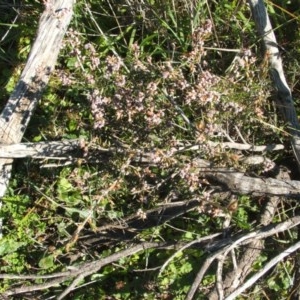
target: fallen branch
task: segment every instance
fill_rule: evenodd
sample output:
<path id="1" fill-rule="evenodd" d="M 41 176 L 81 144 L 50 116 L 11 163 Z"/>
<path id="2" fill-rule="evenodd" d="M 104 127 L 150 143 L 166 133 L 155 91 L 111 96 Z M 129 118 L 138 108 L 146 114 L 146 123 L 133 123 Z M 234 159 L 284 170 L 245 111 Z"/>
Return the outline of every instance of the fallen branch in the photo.
<path id="1" fill-rule="evenodd" d="M 74 280 L 79 277 L 83 278 L 96 272 L 100 270 L 104 266 L 119 260 L 119 259 L 130 256 L 138 252 L 152 248 L 158 247 L 162 244 L 159 243 L 149 243 L 147 242 L 133 246 L 104 258 L 83 264 L 67 272 L 64 272 L 63 277 L 60 272 L 57 274 L 56 278 L 45 283 L 41 284 L 37 284 L 29 286 L 24 286 L 17 288 L 13 288 L 1 294 L 4 297 L 6 297 L 19 294 L 46 289 L 54 286 L 65 281 L 75 278 Z M 71 290 L 67 289 L 56 299 L 63 299 Z M 166 243 L 162 243 L 163 245 Z"/>
<path id="2" fill-rule="evenodd" d="M 60 48 L 61 43 L 71 19 L 73 10 L 72 10 L 75 0 L 55 0 L 47 1 L 46 8 L 40 19 L 38 31 L 36 39 L 33 45 L 25 67 L 17 84 L 5 107 L 0 116 L 0 144 L 15 144 L 20 142 L 37 104 L 41 97 L 42 93 L 48 82 L 55 65 Z M 0 159 L 0 198 L 5 194 L 11 174 L 11 169 L 13 160 L 10 158 L 8 159 Z"/>
<path id="3" fill-rule="evenodd" d="M 193 159 L 194 165 L 199 167 L 200 176 L 210 179 L 226 186 L 230 190 L 235 193 L 257 195 L 255 196 L 263 195 L 282 196 L 299 199 L 300 197 L 300 181 L 288 180 L 280 180 L 272 178 L 263 178 L 246 176 L 243 172 L 239 172 L 233 169 L 223 168 L 219 168 L 215 167 L 206 160 L 198 159 Z"/>
<path id="4" fill-rule="evenodd" d="M 233 300 L 249 287 L 250 287 L 260 278 L 273 267 L 281 261 L 286 257 L 300 248 L 300 242 L 297 242 L 297 243 L 287 249 L 272 259 L 258 272 L 249 279 L 241 286 L 237 289 L 231 294 L 227 297 L 226 296 L 225 300 Z"/>
<path id="5" fill-rule="evenodd" d="M 22 158 L 45 159 L 45 158 L 54 159 L 58 157 L 61 159 L 65 158 L 66 159 L 70 157 L 66 153 L 75 150 L 81 150 L 86 146 L 84 139 L 73 139 L 75 140 L 52 141 L 38 142 L 32 143 L 0 144 L 0 158 Z M 208 141 L 206 145 L 194 145 L 183 147 L 179 147 L 173 151 L 176 154 L 188 151 L 202 151 L 207 145 L 211 147 L 219 147 L 222 149 L 232 149 L 244 151 L 259 152 L 279 151 L 284 149 L 284 145 L 280 144 L 274 144 L 257 146 L 248 144 L 235 143 L 229 142 L 216 142 Z M 107 153 L 124 152 L 124 149 L 110 148 L 103 148 L 99 146 L 92 147 L 92 149 L 98 152 Z"/>
<path id="6" fill-rule="evenodd" d="M 199 173 L 201 177 L 205 177 L 225 186 L 232 191 L 236 193 L 258 195 L 287 196 L 293 198 L 300 198 L 300 182 L 291 180 L 281 180 L 272 178 L 256 177 L 251 177 L 234 169 L 216 167 L 207 160 L 197 158 L 193 160 L 193 164 L 199 168 Z M 0 150 L 4 155 L 16 157 L 24 157 L 58 159 L 72 160 L 74 159 L 65 153 L 71 150 L 80 149 L 84 148 L 83 141 L 77 140 L 55 142 L 28 143 L 13 145 L 0 145 Z M 101 154 L 110 155 L 117 153 L 131 156 L 132 163 L 139 163 L 156 165 L 160 162 L 153 158 L 153 153 L 149 152 L 145 152 L 138 150 L 127 150 L 119 148 L 104 148 L 97 146 L 89 150 L 90 153 L 81 162 L 97 163 L 101 162 Z M 181 157 L 180 153 L 191 150 L 190 148 L 179 148 L 170 155 L 161 151 L 162 154 L 161 159 L 172 157 L 177 158 L 174 163 L 180 162 Z M 198 145 L 194 145 L 192 150 L 195 150 Z M 245 163 L 249 162 L 245 157 Z M 263 163 L 262 158 L 258 162 Z M 257 163 L 256 159 L 253 163 Z M 82 158 L 82 155 L 77 156 Z M 107 156 L 104 157 L 107 161 Z"/>
<path id="7" fill-rule="evenodd" d="M 255 240 L 250 243 L 242 254 L 239 255 L 239 259 L 236 265 L 233 270 L 227 273 L 222 281 L 222 288 L 225 295 L 227 295 L 232 292 L 240 286 L 244 281 L 247 276 L 252 270 L 253 263 L 257 260 L 262 251 L 264 247 L 264 238 L 259 240 Z M 271 198 L 268 202 L 260 219 L 260 224 L 265 226 L 269 225 L 272 221 L 276 211 L 276 209 L 280 200 L 279 197 L 271 197 Z M 208 298 L 211 300 L 219 300 L 219 293 L 217 287 L 209 293 Z M 224 257 L 223 262 L 225 261 L 226 254 L 221 255 Z"/>
<path id="8" fill-rule="evenodd" d="M 231 149 L 244 151 L 259 152 L 268 152 L 282 150 L 284 149 L 284 145 L 280 144 L 261 145 L 259 146 L 248 144 L 239 143 L 231 142 L 220 142 L 206 141 L 208 142 L 204 145 L 195 145 L 179 148 L 178 151 L 188 151 L 203 150 L 203 146 L 218 147 L 222 149 Z"/>
<path id="9" fill-rule="evenodd" d="M 243 234 L 217 242 L 219 245 L 214 245 L 214 252 L 207 258 L 197 274 L 193 283 L 187 295 L 186 300 L 190 300 L 194 297 L 201 282 L 206 272 L 212 263 L 214 261 L 223 255 L 227 255 L 231 250 L 239 246 L 248 244 L 257 241 L 261 240 L 278 233 L 285 231 L 294 227 L 300 224 L 300 215 L 287 221 L 281 223 L 269 225 L 263 227 L 258 230 L 251 232 L 247 234 Z M 205 249 L 208 251 L 211 249 L 207 248 Z"/>
<path id="10" fill-rule="evenodd" d="M 8 145 L 0 144 L 0 154 L 1 158 L 26 158 L 43 159 L 47 158 L 52 159 L 67 159 L 70 157 L 67 153 L 75 150 L 79 150 L 83 147 L 84 141 L 76 139 L 77 140 L 54 141 L 46 142 L 30 143 L 26 143 L 14 144 Z"/>
<path id="11" fill-rule="evenodd" d="M 288 126 L 288 130 L 291 135 L 291 142 L 295 157 L 298 163 L 298 167 L 300 168 L 300 126 L 289 86 L 288 85 L 284 74 L 281 56 L 275 35 L 263 0 L 247 0 L 251 9 L 254 21 L 256 25 L 259 35 L 261 36 L 264 48 L 269 61 L 269 66 L 272 80 L 274 86 L 277 91 L 277 104 L 283 115 L 284 119 Z"/>

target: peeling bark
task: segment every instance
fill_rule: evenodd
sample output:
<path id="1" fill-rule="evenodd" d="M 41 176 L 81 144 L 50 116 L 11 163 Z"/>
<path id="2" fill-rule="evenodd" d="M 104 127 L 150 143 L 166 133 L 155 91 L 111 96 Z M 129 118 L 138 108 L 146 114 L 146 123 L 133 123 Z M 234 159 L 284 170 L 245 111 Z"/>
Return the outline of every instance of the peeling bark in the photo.
<path id="1" fill-rule="evenodd" d="M 28 157 L 36 159 L 43 159 L 47 158 L 56 159 L 54 158 L 67 159 L 68 157 L 68 152 L 75 150 L 80 150 L 82 146 L 83 141 L 76 139 L 77 140 L 54 141 L 34 143 L 25 143 L 6 145 L 0 144 L 0 158 L 24 158 Z"/>
<path id="2" fill-rule="evenodd" d="M 8 144 L 19 143 L 22 138 L 36 106 L 41 98 L 42 93 L 48 82 L 55 65 L 63 38 L 71 19 L 75 0 L 54 0 L 49 1 L 40 19 L 37 36 L 32 48 L 25 67 L 17 84 L 5 107 L 0 116 L 0 144 Z M 0 197 L 3 197 L 7 188 L 11 174 L 12 159 L 0 159 Z"/>
<path id="3" fill-rule="evenodd" d="M 265 54 L 268 59 L 270 72 L 274 87 L 277 92 L 277 104 L 283 116 L 284 120 L 287 124 L 289 133 L 291 134 L 291 142 L 294 154 L 298 163 L 298 167 L 300 170 L 300 126 L 294 104 L 291 92 L 285 77 L 279 49 L 275 35 L 263 0 L 248 0 L 252 13 L 253 18 L 262 41 L 265 50 Z"/>

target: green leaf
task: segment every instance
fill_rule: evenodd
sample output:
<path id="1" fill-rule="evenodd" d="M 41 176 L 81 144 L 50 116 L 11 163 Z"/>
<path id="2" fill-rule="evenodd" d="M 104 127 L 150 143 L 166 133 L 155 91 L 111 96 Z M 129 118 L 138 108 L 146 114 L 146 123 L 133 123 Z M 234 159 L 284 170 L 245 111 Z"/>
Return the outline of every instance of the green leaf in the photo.
<path id="1" fill-rule="evenodd" d="M 26 243 L 22 242 L 17 242 L 10 239 L 3 239 L 1 240 L 0 241 L 0 256 L 1 256 L 14 252 Z"/>
<path id="2" fill-rule="evenodd" d="M 59 182 L 59 190 L 61 193 L 65 193 L 71 191 L 73 188 L 72 184 L 65 178 L 61 178 Z"/>
<path id="3" fill-rule="evenodd" d="M 48 255 L 50 256 L 47 256 L 43 258 L 39 261 L 39 267 L 43 269 L 48 269 L 52 267 L 53 267 L 54 263 L 54 256 L 52 255 Z"/>
<path id="4" fill-rule="evenodd" d="M 77 129 L 78 124 L 77 120 L 73 119 L 71 119 L 68 123 L 68 129 L 69 131 L 73 131 Z"/>
<path id="5" fill-rule="evenodd" d="M 180 273 L 182 274 L 186 274 L 191 272 L 192 271 L 192 267 L 190 263 L 188 262 L 184 263 L 180 268 Z"/>
<path id="6" fill-rule="evenodd" d="M 191 232 L 186 232 L 185 234 L 185 238 L 188 239 L 193 239 L 194 234 Z"/>
<path id="7" fill-rule="evenodd" d="M 76 57 L 72 57 L 68 59 L 67 62 L 67 67 L 73 69 L 71 68 L 75 68 L 75 63 L 76 65 L 77 61 Z"/>
<path id="8" fill-rule="evenodd" d="M 34 137 L 33 140 L 34 142 L 38 142 L 42 140 L 42 136 L 40 135 L 38 135 Z"/>
<path id="9" fill-rule="evenodd" d="M 69 215 L 72 215 L 74 213 L 78 213 L 81 218 L 85 219 L 90 216 L 90 210 L 85 210 L 73 208 L 67 207 L 65 207 L 65 208 Z"/>

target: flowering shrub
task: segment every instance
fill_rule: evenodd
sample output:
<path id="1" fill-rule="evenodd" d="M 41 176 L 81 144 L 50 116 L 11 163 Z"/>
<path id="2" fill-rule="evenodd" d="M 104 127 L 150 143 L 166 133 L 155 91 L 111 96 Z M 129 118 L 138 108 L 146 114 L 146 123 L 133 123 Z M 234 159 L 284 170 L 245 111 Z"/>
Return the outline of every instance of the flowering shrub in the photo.
<path id="1" fill-rule="evenodd" d="M 178 54 L 175 60 L 171 58 L 156 61 L 151 57 L 146 57 L 137 41 L 130 45 L 126 58 L 111 54 L 104 57 L 95 49 L 95 45 L 80 40 L 80 34 L 70 29 L 66 43 L 66 48 L 76 60 L 74 67 L 75 73 L 85 80 L 81 83 L 89 89 L 85 93 L 92 112 L 94 129 L 100 131 L 104 129 L 113 132 L 121 138 L 125 136 L 135 141 L 136 145 L 154 147 L 150 137 L 153 132 L 166 142 L 175 139 L 177 144 L 184 143 L 186 138 L 191 143 L 203 142 L 212 138 L 218 138 L 224 141 L 224 134 L 239 142 L 235 128 L 240 128 L 241 133 L 249 142 L 256 136 L 261 134 L 262 125 L 261 120 L 265 123 L 272 122 L 265 113 L 268 94 L 265 85 L 258 80 L 257 62 L 255 57 L 248 48 L 237 55 L 226 78 L 215 74 L 208 62 L 210 58 L 205 46 L 212 34 L 212 21 L 208 19 L 193 30 L 190 49 L 187 53 Z M 68 81 L 62 73 L 62 85 L 68 85 L 72 84 L 72 76 Z M 242 130 L 245 119 L 247 119 L 248 128 L 253 128 L 251 132 Z M 263 130 L 268 130 L 272 132 L 267 125 Z"/>

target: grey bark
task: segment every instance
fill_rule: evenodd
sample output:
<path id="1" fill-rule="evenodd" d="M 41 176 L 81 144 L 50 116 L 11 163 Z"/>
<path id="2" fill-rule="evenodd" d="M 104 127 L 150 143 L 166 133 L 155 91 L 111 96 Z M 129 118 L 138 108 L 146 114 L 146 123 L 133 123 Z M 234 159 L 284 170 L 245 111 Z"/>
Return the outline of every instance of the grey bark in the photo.
<path id="1" fill-rule="evenodd" d="M 298 168 L 300 169 L 300 127 L 291 92 L 285 77 L 279 49 L 275 35 L 263 0 L 247 0 L 251 9 L 253 18 L 264 47 L 266 57 L 268 57 L 270 72 L 274 87 L 277 92 L 277 105 L 282 113 L 284 120 L 287 124 L 288 129 L 291 136 L 291 143 L 294 154 L 298 164 Z"/>
<path id="2" fill-rule="evenodd" d="M 54 158 L 61 159 L 68 159 L 68 152 L 75 150 L 80 150 L 82 147 L 83 141 L 77 139 L 75 140 L 53 141 L 46 142 L 32 143 L 26 143 L 12 144 L 8 145 L 0 144 L 0 158 L 26 158 L 43 159 L 47 158 L 56 159 Z"/>
<path id="3" fill-rule="evenodd" d="M 33 45 L 25 67 L 17 84 L 5 107 L 0 116 L 0 144 L 12 144 L 20 142 L 36 106 L 41 98 L 42 93 L 47 84 L 52 71 L 53 71 L 64 35 L 72 17 L 72 13 L 75 0 L 53 0 L 47 2 L 47 5 L 40 19 L 38 31 L 36 39 Z M 0 159 L 0 197 L 3 197 L 7 188 L 11 174 L 11 168 L 13 160 L 9 159 Z"/>

